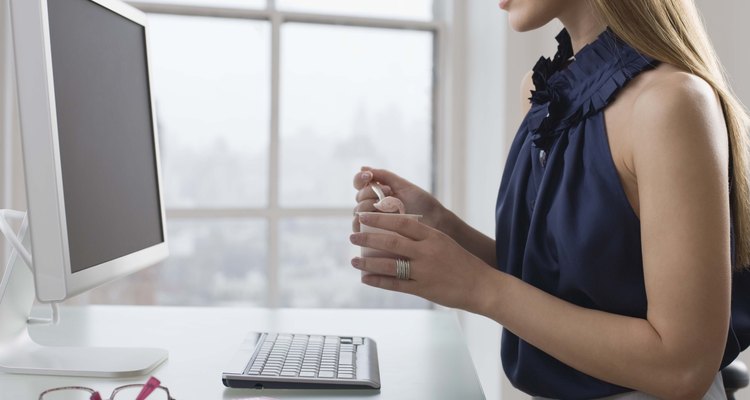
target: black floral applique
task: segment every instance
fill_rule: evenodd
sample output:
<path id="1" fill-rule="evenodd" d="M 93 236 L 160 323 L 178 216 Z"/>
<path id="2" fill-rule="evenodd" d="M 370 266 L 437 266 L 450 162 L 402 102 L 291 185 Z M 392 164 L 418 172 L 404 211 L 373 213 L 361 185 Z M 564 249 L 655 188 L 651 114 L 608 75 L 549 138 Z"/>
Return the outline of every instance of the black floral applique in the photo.
<path id="1" fill-rule="evenodd" d="M 533 68 L 532 79 L 535 89 L 531 91 L 530 100 L 532 104 L 531 114 L 529 118 L 529 127 L 533 135 L 532 139 L 537 147 L 548 149 L 555 136 L 554 131 L 559 120 L 564 117 L 563 113 L 567 107 L 564 91 L 569 85 L 565 79 L 551 79 L 556 72 L 563 70 L 573 55 L 571 40 L 566 30 L 557 35 L 558 49 L 553 59 L 541 57 Z"/>

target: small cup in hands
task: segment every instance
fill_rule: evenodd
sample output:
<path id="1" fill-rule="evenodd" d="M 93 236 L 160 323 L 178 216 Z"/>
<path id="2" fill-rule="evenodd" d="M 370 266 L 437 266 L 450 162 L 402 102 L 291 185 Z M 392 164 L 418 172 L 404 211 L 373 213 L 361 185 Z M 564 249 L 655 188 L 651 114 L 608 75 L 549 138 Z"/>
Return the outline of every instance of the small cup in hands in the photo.
<path id="1" fill-rule="evenodd" d="M 361 247 L 361 257 L 368 257 L 389 258 L 396 259 L 400 257 L 395 254 L 380 250 L 367 247 Z M 385 218 L 404 217 L 419 221 L 423 215 L 410 214 L 386 213 L 380 212 L 358 212 L 357 215 L 377 214 Z M 363 233 L 382 233 L 401 236 L 397 233 L 365 225 L 366 224 L 360 224 L 360 231 Z M 368 272 L 362 271 L 363 277 Z"/>

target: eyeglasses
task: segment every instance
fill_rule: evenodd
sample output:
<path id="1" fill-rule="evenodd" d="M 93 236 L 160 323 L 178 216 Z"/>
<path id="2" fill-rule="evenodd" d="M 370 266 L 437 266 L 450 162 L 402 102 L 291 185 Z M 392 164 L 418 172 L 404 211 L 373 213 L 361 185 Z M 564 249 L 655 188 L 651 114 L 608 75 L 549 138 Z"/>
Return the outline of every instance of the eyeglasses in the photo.
<path id="1" fill-rule="evenodd" d="M 150 377 L 146 384 L 134 384 L 126 385 L 115 388 L 108 399 L 103 399 L 99 393 L 91 388 L 74 386 L 53 388 L 42 392 L 39 396 L 39 400 L 147 400 L 176 400 L 170 396 L 169 391 L 166 387 L 160 386 L 160 381 L 154 377 Z"/>

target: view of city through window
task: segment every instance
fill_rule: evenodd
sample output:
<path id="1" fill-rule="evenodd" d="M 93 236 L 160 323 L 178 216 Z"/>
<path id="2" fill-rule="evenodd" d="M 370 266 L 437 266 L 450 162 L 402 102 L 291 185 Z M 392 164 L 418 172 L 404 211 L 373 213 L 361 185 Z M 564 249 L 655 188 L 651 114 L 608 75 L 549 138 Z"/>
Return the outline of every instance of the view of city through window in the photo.
<path id="1" fill-rule="evenodd" d="M 168 218 L 169 259 L 164 263 L 89 293 L 83 302 L 178 305 L 244 305 L 298 307 L 426 307 L 430 304 L 416 297 L 373 289 L 360 283 L 360 273 L 348 263 L 360 250 L 349 243 L 355 191 L 351 186 L 352 176 L 363 165 L 388 168 L 429 190 L 433 185 L 434 30 L 327 24 L 298 21 L 282 22 L 278 28 L 278 57 L 274 60 L 273 21 L 260 18 L 200 16 L 198 12 L 166 13 L 161 9 L 159 14 L 149 14 L 152 83 L 159 126 L 164 197 Z M 432 20 L 432 0 L 275 0 L 278 12 L 313 13 L 385 19 Z M 256 0 L 149 0 L 162 5 L 263 8 L 266 2 Z M 278 91 L 273 95 L 274 76 L 278 77 Z M 274 100 L 278 106 L 277 120 L 274 124 Z"/>

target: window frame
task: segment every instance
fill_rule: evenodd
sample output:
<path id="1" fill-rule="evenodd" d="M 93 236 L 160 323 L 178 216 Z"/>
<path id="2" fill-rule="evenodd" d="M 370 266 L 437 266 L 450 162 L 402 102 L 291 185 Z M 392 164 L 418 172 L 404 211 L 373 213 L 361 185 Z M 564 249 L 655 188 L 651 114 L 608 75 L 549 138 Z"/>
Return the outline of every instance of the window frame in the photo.
<path id="1" fill-rule="evenodd" d="M 131 5 L 149 14 L 157 14 L 254 20 L 269 22 L 271 27 L 271 70 L 270 101 L 268 190 L 266 207 L 191 207 L 165 208 L 166 218 L 176 220 L 196 219 L 261 218 L 267 221 L 268 277 L 267 307 L 278 307 L 281 302 L 279 275 L 280 265 L 280 234 L 279 227 L 283 219 L 293 217 L 309 217 L 318 218 L 351 216 L 352 208 L 281 208 L 279 195 L 280 183 L 280 111 L 281 97 L 280 93 L 281 65 L 281 29 L 284 23 L 299 23 L 384 29 L 398 29 L 433 33 L 433 57 L 431 135 L 432 192 L 440 199 L 442 193 L 450 193 L 447 174 L 451 171 L 444 160 L 455 158 L 450 154 L 445 127 L 447 119 L 443 110 L 448 109 L 444 94 L 449 84 L 446 53 L 448 46 L 445 18 L 450 9 L 448 3 L 453 0 L 434 0 L 434 18 L 430 20 L 414 20 L 395 18 L 369 17 L 316 13 L 308 13 L 284 11 L 276 9 L 276 0 L 267 0 L 266 8 L 251 9 L 167 3 L 154 2 L 126 1 Z M 444 203 L 450 203 L 450 199 L 443 199 Z"/>

